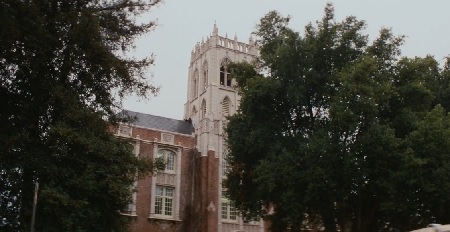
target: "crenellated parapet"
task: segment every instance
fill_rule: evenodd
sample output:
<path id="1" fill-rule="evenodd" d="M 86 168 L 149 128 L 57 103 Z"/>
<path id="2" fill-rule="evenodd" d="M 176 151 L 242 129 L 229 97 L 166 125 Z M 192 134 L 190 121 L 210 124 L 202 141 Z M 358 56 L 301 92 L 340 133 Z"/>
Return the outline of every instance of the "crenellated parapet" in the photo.
<path id="1" fill-rule="evenodd" d="M 218 47 L 231 50 L 234 52 L 240 53 L 247 54 L 251 56 L 258 56 L 258 50 L 254 41 L 252 37 L 250 37 L 248 43 L 239 42 L 236 35 L 233 39 L 229 39 L 227 35 L 224 37 L 218 35 L 218 30 L 215 23 L 212 35 L 206 38 L 206 40 L 202 39 L 202 42 L 198 42 L 194 47 L 194 48 L 191 52 L 191 62 L 195 61 L 196 59 L 208 50 L 212 48 L 216 48 Z"/>

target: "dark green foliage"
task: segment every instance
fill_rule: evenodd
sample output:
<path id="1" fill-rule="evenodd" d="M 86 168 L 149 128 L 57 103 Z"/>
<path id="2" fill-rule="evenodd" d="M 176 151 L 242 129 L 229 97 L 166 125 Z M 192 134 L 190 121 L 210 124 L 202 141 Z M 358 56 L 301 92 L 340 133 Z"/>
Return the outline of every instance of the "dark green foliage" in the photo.
<path id="1" fill-rule="evenodd" d="M 227 129 L 231 168 L 226 184 L 230 196 L 245 217 L 252 218 L 262 216 L 272 221 L 272 231 L 300 231 L 307 225 L 323 226 L 328 231 L 402 231 L 423 227 L 430 223 L 450 223 L 450 216 L 446 210 L 450 204 L 448 163 L 450 159 L 448 141 L 450 130 L 448 112 L 449 69 L 447 64 L 442 69 L 433 57 L 400 58 L 400 47 L 403 42 L 403 36 L 394 36 L 389 29 L 381 29 L 379 37 L 369 44 L 368 35 L 362 34 L 366 24 L 351 16 L 340 22 L 335 22 L 333 5 L 327 5 L 324 18 L 316 25 L 308 24 L 303 36 L 288 27 L 289 18 L 284 18 L 275 12 L 271 12 L 262 18 L 256 32 L 261 53 L 260 58 L 254 66 L 249 64 L 233 64 L 234 75 L 237 79 L 242 98 L 238 114 L 231 117 Z M 273 208 L 274 214 L 267 214 Z"/>
<path id="2" fill-rule="evenodd" d="M 151 30 L 154 26 L 153 22 L 139 24 L 135 22 L 136 17 L 145 12 L 160 1 L 126 0 L 114 0 L 108 1 L 86 0 L 65 1 L 59 0 L 1 0 L 0 5 L 0 87 L 0 196 L 0 231 L 29 231 L 34 183 L 38 180 L 40 187 L 35 227 L 37 231 L 121 231 L 127 228 L 118 212 L 130 202 L 131 191 L 130 187 L 135 179 L 137 170 L 142 174 L 151 170 L 151 162 L 135 157 L 128 143 L 117 141 L 110 131 L 110 125 L 119 122 L 114 116 L 120 108 L 122 96 L 132 92 L 144 97 L 148 94 L 155 94 L 158 90 L 146 80 L 145 69 L 154 62 L 152 58 L 137 60 L 125 57 L 125 53 L 131 48 L 136 37 Z"/>

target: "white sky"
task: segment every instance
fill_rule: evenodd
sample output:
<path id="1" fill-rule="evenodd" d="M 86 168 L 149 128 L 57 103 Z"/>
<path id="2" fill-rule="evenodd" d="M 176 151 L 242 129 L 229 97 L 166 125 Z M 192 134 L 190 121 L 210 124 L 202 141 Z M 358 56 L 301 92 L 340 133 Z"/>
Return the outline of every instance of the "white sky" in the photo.
<path id="1" fill-rule="evenodd" d="M 215 21 L 218 27 L 220 35 L 234 38 L 235 33 L 239 41 L 246 42 L 261 17 L 271 10 L 276 10 L 284 16 L 289 15 L 293 18 L 290 23 L 291 28 L 303 33 L 305 25 L 309 22 L 314 22 L 323 18 L 323 10 L 327 2 L 334 3 L 336 20 L 340 21 L 350 15 L 354 15 L 360 20 L 365 20 L 367 25 L 366 32 L 372 40 L 377 36 L 379 29 L 383 27 L 393 28 L 394 34 L 407 36 L 405 45 L 401 48 L 403 55 L 408 57 L 434 55 L 438 61 L 443 62 L 444 58 L 450 54 L 450 0 L 302 0 L 230 0 L 226 1 L 210 0 L 164 0 L 166 1 L 140 20 L 152 20 L 157 19 L 159 26 L 153 31 L 138 40 L 136 49 L 132 55 L 139 57 L 143 57 L 153 53 L 156 57 L 155 64 L 151 67 L 148 75 L 153 76 L 152 83 L 161 87 L 160 93 L 155 97 L 140 101 L 136 98 L 130 97 L 124 101 L 124 109 L 177 119 L 183 119 L 184 104 L 186 100 L 188 71 L 191 51 L 195 44 L 210 35 Z"/>

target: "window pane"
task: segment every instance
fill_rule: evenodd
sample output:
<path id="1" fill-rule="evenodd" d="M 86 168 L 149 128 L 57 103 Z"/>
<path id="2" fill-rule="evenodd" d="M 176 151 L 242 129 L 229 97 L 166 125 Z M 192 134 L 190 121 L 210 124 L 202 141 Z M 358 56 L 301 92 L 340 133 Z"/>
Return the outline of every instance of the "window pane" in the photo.
<path id="1" fill-rule="evenodd" d="M 165 215 L 166 216 L 172 216 L 173 214 L 173 206 L 174 188 L 172 187 L 168 187 L 156 186 L 155 207 L 155 214 Z"/>
<path id="2" fill-rule="evenodd" d="M 122 210 L 126 213 L 131 213 L 132 212 L 132 208 L 133 204 L 131 203 L 129 204 Z"/>
<path id="3" fill-rule="evenodd" d="M 226 192 L 222 192 L 222 197 L 221 201 L 222 205 L 221 210 L 221 218 L 225 220 L 231 220 L 236 221 L 237 219 L 238 213 L 236 209 L 232 204 L 229 199 L 226 198 Z"/>
<path id="4" fill-rule="evenodd" d="M 168 197 L 173 197 L 174 189 L 172 188 L 166 188 L 166 194 L 164 194 Z"/>
<path id="5" fill-rule="evenodd" d="M 155 200 L 155 214 L 162 214 L 162 198 L 160 197 L 156 197 Z"/>
<path id="6" fill-rule="evenodd" d="M 166 165 L 166 170 L 174 170 L 175 156 L 172 152 L 168 151 L 167 150 Z"/>
<path id="7" fill-rule="evenodd" d="M 156 189 L 156 196 L 163 196 L 163 190 L 165 190 L 161 187 L 157 186 Z"/>
<path id="8" fill-rule="evenodd" d="M 165 170 L 174 171 L 175 171 L 175 159 L 176 155 L 173 151 L 164 149 L 160 149 L 162 150 L 158 150 L 157 156 L 158 158 L 161 157 L 164 159 L 165 165 Z"/>
<path id="9" fill-rule="evenodd" d="M 225 202 L 222 202 L 222 207 L 221 211 L 222 219 L 226 219 L 228 218 L 227 205 L 229 205 Z"/>
<path id="10" fill-rule="evenodd" d="M 168 198 L 166 198 L 165 205 L 165 215 L 172 215 L 172 207 L 173 203 L 172 205 L 173 200 Z"/>
<path id="11" fill-rule="evenodd" d="M 164 155 L 164 150 L 158 150 L 157 157 L 157 158 L 165 156 Z"/>
<path id="12" fill-rule="evenodd" d="M 237 213 L 235 207 L 231 206 L 231 204 L 229 204 L 230 208 L 229 206 L 230 216 L 229 220 L 230 219 L 231 220 L 237 220 Z"/>

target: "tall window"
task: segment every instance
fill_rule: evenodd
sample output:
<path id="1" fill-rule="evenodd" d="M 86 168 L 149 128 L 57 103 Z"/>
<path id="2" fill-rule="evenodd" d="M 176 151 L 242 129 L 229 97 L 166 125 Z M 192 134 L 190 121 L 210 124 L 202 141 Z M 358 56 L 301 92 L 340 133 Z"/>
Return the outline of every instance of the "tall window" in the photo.
<path id="1" fill-rule="evenodd" d="M 197 82 L 198 82 L 197 78 L 194 78 L 194 97 L 198 96 L 197 95 Z"/>
<path id="2" fill-rule="evenodd" d="M 174 187 L 156 186 L 155 205 L 155 214 L 166 216 L 172 216 L 173 214 L 174 198 Z"/>
<path id="3" fill-rule="evenodd" d="M 230 71 L 227 66 L 228 60 L 225 60 L 222 64 L 220 68 L 220 85 L 227 86 L 231 87 L 231 83 L 232 77 Z"/>
<path id="4" fill-rule="evenodd" d="M 199 73 L 197 69 L 194 71 L 193 86 L 193 90 L 192 88 L 193 96 L 194 98 L 198 96 L 198 91 L 199 77 Z"/>
<path id="5" fill-rule="evenodd" d="M 224 176 L 225 177 L 228 173 L 229 166 L 228 163 L 228 148 L 225 146 L 224 146 L 222 154 L 222 176 Z"/>
<path id="6" fill-rule="evenodd" d="M 177 163 L 177 157 L 176 152 L 170 149 L 164 148 L 159 148 L 156 156 L 164 161 L 165 167 L 164 171 L 153 177 L 155 182 L 153 186 L 155 193 L 152 197 L 152 208 L 151 217 L 166 219 L 172 219 L 177 217 L 177 210 L 179 210 L 177 201 L 179 194 L 177 178 L 179 178 L 179 170 L 176 169 Z"/>
<path id="7" fill-rule="evenodd" d="M 201 118 L 204 118 L 206 115 L 206 101 L 203 99 L 201 107 Z"/>
<path id="8" fill-rule="evenodd" d="M 158 151 L 157 157 L 163 159 L 165 164 L 165 171 L 172 172 L 176 171 L 175 170 L 175 152 L 166 149 L 162 149 Z"/>
<path id="9" fill-rule="evenodd" d="M 208 85 L 208 71 L 206 70 L 205 69 L 203 73 L 204 83 L 203 88 L 206 89 Z"/>
<path id="10" fill-rule="evenodd" d="M 136 206 L 134 206 L 134 202 L 132 202 L 126 205 L 126 207 L 120 212 L 123 214 L 134 215 L 132 214 L 136 212 L 133 212 L 133 208 Z"/>
<path id="11" fill-rule="evenodd" d="M 135 180 L 131 186 L 130 185 L 131 195 L 131 202 L 130 202 L 121 210 L 121 214 L 128 215 L 136 215 L 136 202 L 137 194 L 135 190 L 136 190 L 137 186 L 137 180 Z M 136 144 L 132 143 L 129 143 L 134 154 L 137 156 L 139 151 L 136 148 Z M 136 179 L 137 179 L 137 170 L 135 174 Z"/>
<path id="12" fill-rule="evenodd" d="M 227 193 L 223 192 L 222 194 L 221 205 L 221 218 L 224 220 L 233 221 L 237 221 L 237 216 L 238 214 L 236 209 L 232 204 L 229 199 L 227 199 L 225 195 Z"/>
<path id="13" fill-rule="evenodd" d="M 222 66 L 220 68 L 220 85 L 224 85 L 225 81 L 225 68 L 226 67 Z"/>
<path id="14" fill-rule="evenodd" d="M 203 65 L 203 88 L 206 89 L 208 85 L 208 63 L 205 61 Z"/>

